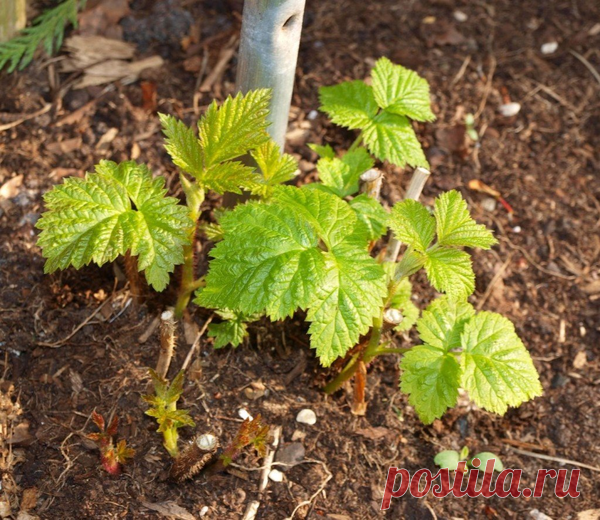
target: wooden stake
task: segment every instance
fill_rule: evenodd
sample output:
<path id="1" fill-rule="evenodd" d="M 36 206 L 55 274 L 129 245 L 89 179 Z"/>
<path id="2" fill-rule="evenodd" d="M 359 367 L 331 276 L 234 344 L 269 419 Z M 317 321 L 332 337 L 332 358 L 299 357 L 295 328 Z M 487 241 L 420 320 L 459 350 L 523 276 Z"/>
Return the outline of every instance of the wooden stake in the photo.
<path id="1" fill-rule="evenodd" d="M 161 347 L 157 364 L 156 371 L 159 376 L 165 379 L 169 369 L 175 346 L 175 326 L 174 311 L 172 307 L 170 307 L 161 314 L 160 331 L 160 339 Z"/>
<path id="2" fill-rule="evenodd" d="M 360 177 L 361 185 L 361 192 L 366 194 L 370 197 L 376 199 L 374 200 L 379 200 L 381 188 L 383 180 L 383 173 L 380 169 L 373 168 L 363 173 Z"/>
<path id="3" fill-rule="evenodd" d="M 430 176 L 430 171 L 421 167 L 417 167 L 415 170 L 406 194 L 405 199 L 419 200 L 419 199 L 425 184 Z M 384 261 L 389 262 L 395 262 L 400 251 L 401 243 L 394 237 L 392 237 L 386 250 Z"/>

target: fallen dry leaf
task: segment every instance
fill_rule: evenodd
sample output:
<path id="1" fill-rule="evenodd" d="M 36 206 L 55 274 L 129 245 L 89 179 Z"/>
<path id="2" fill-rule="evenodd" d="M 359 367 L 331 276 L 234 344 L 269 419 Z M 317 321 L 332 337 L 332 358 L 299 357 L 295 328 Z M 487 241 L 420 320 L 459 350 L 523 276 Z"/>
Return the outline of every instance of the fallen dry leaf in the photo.
<path id="1" fill-rule="evenodd" d="M 387 436 L 393 433 L 388 429 L 384 427 L 366 427 L 368 428 L 357 429 L 356 432 L 357 434 L 362 436 L 371 440 L 378 440 Z"/>
<path id="2" fill-rule="evenodd" d="M 178 520 L 195 520 L 195 517 L 191 514 L 185 509 L 176 503 L 172 501 L 168 501 L 159 503 L 153 503 L 142 501 L 142 505 L 146 508 L 157 512 L 168 517 L 177 519 Z"/>
<path id="3" fill-rule="evenodd" d="M 9 199 L 17 196 L 19 192 L 19 188 L 22 184 L 23 179 L 23 175 L 19 174 L 5 182 L 0 188 L 0 200 L 5 199 Z"/>

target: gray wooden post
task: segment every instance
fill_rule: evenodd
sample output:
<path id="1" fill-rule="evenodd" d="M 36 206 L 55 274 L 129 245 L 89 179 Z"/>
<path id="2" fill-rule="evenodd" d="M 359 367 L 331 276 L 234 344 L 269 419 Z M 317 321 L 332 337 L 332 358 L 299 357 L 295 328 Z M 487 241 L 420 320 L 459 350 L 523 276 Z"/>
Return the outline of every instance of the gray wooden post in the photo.
<path id="1" fill-rule="evenodd" d="M 19 31 L 25 27 L 26 23 L 26 0 L 0 0 L 0 42 L 8 41 L 11 38 Z"/>
<path id="2" fill-rule="evenodd" d="M 301 32 L 305 0 L 246 0 L 244 4 L 241 36 L 237 74 L 237 90 L 244 92 L 260 88 L 271 88 L 272 94 L 269 133 L 282 149 L 285 141 Z"/>

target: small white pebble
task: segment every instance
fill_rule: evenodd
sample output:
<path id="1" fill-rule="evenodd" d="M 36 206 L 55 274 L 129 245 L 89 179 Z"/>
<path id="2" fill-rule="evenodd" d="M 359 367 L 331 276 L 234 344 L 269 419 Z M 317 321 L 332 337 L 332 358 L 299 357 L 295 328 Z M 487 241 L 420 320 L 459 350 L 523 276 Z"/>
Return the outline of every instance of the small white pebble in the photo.
<path id="1" fill-rule="evenodd" d="M 269 479 L 275 482 L 282 482 L 283 480 L 283 473 L 280 471 L 276 469 L 272 469 L 268 475 Z"/>
<path id="2" fill-rule="evenodd" d="M 516 102 L 512 102 L 504 104 L 499 107 L 499 112 L 505 117 L 511 117 L 517 115 L 521 109 L 521 105 Z"/>
<path id="3" fill-rule="evenodd" d="M 455 10 L 457 11 L 454 11 L 453 15 L 456 21 L 460 22 L 464 22 L 467 21 L 468 17 L 469 16 L 465 13 L 459 10 Z"/>
<path id="4" fill-rule="evenodd" d="M 558 42 L 554 41 L 545 43 L 541 46 L 541 50 L 542 54 L 546 55 L 554 53 L 558 48 Z"/>
<path id="5" fill-rule="evenodd" d="M 316 423 L 317 419 L 316 415 L 314 411 L 310 409 L 303 409 L 297 414 L 296 421 L 303 424 L 313 425 Z"/>
<path id="6" fill-rule="evenodd" d="M 481 205 L 485 211 L 491 212 L 495 211 L 497 205 L 496 200 L 490 197 L 486 197 L 488 198 L 483 199 Z"/>
<path id="7" fill-rule="evenodd" d="M 243 420 L 249 419 L 251 422 L 253 419 L 253 418 L 246 409 L 242 408 L 238 410 L 238 416 Z"/>
<path id="8" fill-rule="evenodd" d="M 523 229 L 519 226 L 515 226 L 512 231 L 515 233 L 520 233 L 522 230 Z"/>
<path id="9" fill-rule="evenodd" d="M 308 113 L 307 118 L 307 119 L 311 120 L 311 121 L 316 119 L 318 116 L 318 111 L 316 110 L 312 110 Z"/>
<path id="10" fill-rule="evenodd" d="M 210 451 L 215 448 L 217 444 L 217 440 L 215 436 L 211 434 L 203 434 L 196 438 L 196 443 L 199 448 L 205 451 Z"/>
<path id="11" fill-rule="evenodd" d="M 586 336 L 587 332 L 585 327 L 584 326 L 580 326 L 579 331 L 582 338 Z"/>
<path id="12" fill-rule="evenodd" d="M 200 517 L 204 517 L 208 512 L 209 511 L 209 507 L 207 506 L 203 506 L 200 511 L 199 514 Z"/>

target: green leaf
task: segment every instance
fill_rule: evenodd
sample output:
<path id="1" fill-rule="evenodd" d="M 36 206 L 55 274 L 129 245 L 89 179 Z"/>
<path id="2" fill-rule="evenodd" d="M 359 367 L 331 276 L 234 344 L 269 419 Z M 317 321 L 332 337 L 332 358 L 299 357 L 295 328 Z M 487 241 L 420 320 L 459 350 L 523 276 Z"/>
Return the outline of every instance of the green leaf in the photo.
<path id="1" fill-rule="evenodd" d="M 509 406 L 518 406 L 522 403 L 542 394 L 542 388 L 539 381 L 539 377 L 527 350 L 515 332 L 513 324 L 509 320 L 498 314 L 482 311 L 465 325 L 461 338 L 463 349 L 461 361 L 463 372 L 460 385 L 466 389 L 475 403 L 484 408 L 495 413 L 504 414 Z"/>
<path id="2" fill-rule="evenodd" d="M 211 262 L 205 288 L 197 293 L 196 303 L 207 307 L 224 308 L 243 313 L 265 313 L 273 320 L 290 316 L 298 309 L 307 309 L 310 322 L 311 346 L 316 349 L 322 363 L 327 365 L 354 346 L 360 335 L 368 331 L 374 315 L 380 311 L 386 290 L 385 276 L 382 267 L 367 254 L 364 244 L 358 245 L 356 230 L 358 219 L 349 204 L 332 194 L 313 189 L 301 189 L 284 186 L 278 189 L 274 197 L 267 202 L 251 202 L 237 208 L 220 219 L 225 238 L 210 252 L 214 258 Z"/>
<path id="3" fill-rule="evenodd" d="M 408 278 L 402 278 L 395 290 L 395 292 L 389 303 L 389 307 L 397 309 L 401 311 L 403 318 L 402 322 L 393 329 L 399 332 L 410 330 L 419 318 L 420 310 L 411 300 L 412 292 L 412 285 Z"/>
<path id="4" fill-rule="evenodd" d="M 158 113 L 162 126 L 163 132 L 166 137 L 165 148 L 176 165 L 186 172 L 200 180 L 204 168 L 202 149 L 200 144 L 192 129 L 186 126 L 183 122 L 178 120 L 172 116 Z"/>
<path id="5" fill-rule="evenodd" d="M 414 250 L 410 246 L 403 255 L 400 261 L 396 266 L 396 272 L 395 277 L 397 279 L 411 276 L 420 270 L 425 265 L 426 257 L 422 254 Z"/>
<path id="6" fill-rule="evenodd" d="M 246 94 L 240 93 L 233 98 L 229 97 L 219 107 L 215 101 L 209 107 L 199 123 L 199 138 L 204 151 L 204 166 L 208 168 L 222 162 L 239 157 L 268 141 L 269 137 L 266 131 L 268 125 L 267 118 L 269 107 L 270 91 L 266 89 L 252 90 Z"/>
<path id="7" fill-rule="evenodd" d="M 327 279 L 317 287 L 317 294 L 315 300 L 311 302 L 306 321 L 312 322 L 308 332 L 311 336 L 311 347 L 315 348 L 323 366 L 328 366 L 337 358 L 344 355 L 358 342 L 360 335 L 368 332 L 374 317 L 381 312 L 382 300 L 387 291 L 384 269 L 366 252 L 351 246 L 342 244 L 326 255 L 327 261 Z"/>
<path id="8" fill-rule="evenodd" d="M 242 343 L 247 334 L 247 317 L 241 313 L 236 313 L 229 311 L 222 311 L 217 313 L 225 320 L 220 323 L 211 323 L 208 328 L 208 337 L 215 337 L 214 348 L 217 349 L 222 348 L 228 345 L 236 347 Z"/>
<path id="9" fill-rule="evenodd" d="M 47 210 L 36 225 L 42 230 L 38 242 L 47 260 L 45 267 L 47 273 L 72 266 L 79 268 L 92 262 L 102 265 L 129 251 L 138 258 L 138 269 L 144 271 L 148 283 L 159 291 L 166 287 L 175 265 L 183 263 L 183 247 L 188 241 L 188 231 L 191 224 L 187 208 L 179 204 L 177 199 L 165 196 L 164 179 L 160 177 L 153 178 L 146 166 L 130 162 L 118 164 L 108 161 L 101 161 L 94 173 L 88 173 L 85 178 L 69 178 L 46 194 L 45 199 Z"/>
<path id="10" fill-rule="evenodd" d="M 370 124 L 372 120 L 378 112 L 378 107 L 373 94 L 373 89 L 362 81 L 356 80 L 357 81 L 344 82 L 334 86 L 321 87 L 319 90 L 319 95 L 321 106 L 321 110 L 328 114 L 333 123 L 351 129 L 361 129 Z"/>
<path id="11" fill-rule="evenodd" d="M 322 158 L 327 158 L 331 159 L 335 157 L 335 152 L 332 147 L 328 144 L 324 145 L 312 144 L 313 143 L 309 144 L 308 143 L 308 147 L 315 152 Z"/>
<path id="12" fill-rule="evenodd" d="M 408 165 L 415 167 L 420 166 L 428 168 L 429 166 L 423 151 L 410 122 L 406 117 L 383 111 L 363 127 L 363 138 L 368 150 L 380 160 L 384 160 L 401 167 Z"/>
<path id="13" fill-rule="evenodd" d="M 452 450 L 444 450 L 436 455 L 434 459 L 434 463 L 442 469 L 447 469 L 450 471 L 455 471 L 458 467 L 459 460 L 459 455 L 456 451 Z"/>
<path id="14" fill-rule="evenodd" d="M 312 299 L 317 285 L 323 282 L 325 261 L 319 248 L 319 236 L 309 223 L 286 204 L 250 202 L 223 216 L 220 223 L 225 237 L 211 251 L 212 260 L 204 289 L 199 293 L 196 302 L 201 306 L 251 313 L 265 312 L 273 319 L 280 319 L 293 314 L 297 308 L 305 309 Z"/>
<path id="15" fill-rule="evenodd" d="M 417 324 L 420 339 L 425 343 L 448 352 L 461 346 L 461 335 L 465 325 L 468 321 L 476 312 L 468 302 L 460 302 L 454 301 L 446 297 L 440 297 L 433 301 L 423 313 Z"/>
<path id="16" fill-rule="evenodd" d="M 456 300 L 465 299 L 474 292 L 475 284 L 475 276 L 473 271 L 470 257 L 466 252 L 454 249 L 443 248 L 442 247 L 432 249 L 425 254 L 425 269 L 429 280 L 433 287 L 439 291 L 444 292 L 451 298 Z"/>
<path id="17" fill-rule="evenodd" d="M 318 161 L 317 168 L 321 182 L 330 189 L 331 192 L 342 198 L 357 193 L 359 188 L 359 181 L 360 175 L 373 166 L 374 162 L 371 157 L 365 149 L 360 148 L 354 151 L 346 153 L 341 159 L 335 158 L 323 158 Z"/>
<path id="18" fill-rule="evenodd" d="M 367 237 L 369 241 L 374 241 L 379 239 L 387 230 L 389 215 L 379 202 L 373 198 L 365 194 L 361 194 L 350 201 L 349 203 L 351 207 L 355 212 L 359 222 L 364 228 L 363 232 Z"/>
<path id="19" fill-rule="evenodd" d="M 473 468 L 472 463 L 473 459 L 477 458 L 481 461 L 478 469 L 485 472 L 486 465 L 488 460 L 495 459 L 494 467 L 493 470 L 498 472 L 502 472 L 504 468 L 503 464 L 498 456 L 493 453 L 489 452 L 481 452 L 472 457 L 469 461 L 469 465 Z"/>
<path id="20" fill-rule="evenodd" d="M 426 424 L 432 423 L 434 419 L 441 417 L 447 408 L 454 406 L 457 400 L 461 368 L 454 355 L 442 349 L 429 345 L 422 345 L 411 348 L 403 357 L 401 363 L 401 390 L 409 395 L 409 402 L 415 409 L 421 420 Z"/>
<path id="21" fill-rule="evenodd" d="M 167 405 L 172 404 L 177 402 L 181 396 L 183 392 L 183 387 L 184 379 L 185 375 L 182 369 L 175 377 L 170 384 L 167 391 L 165 395 L 165 401 Z"/>
<path id="22" fill-rule="evenodd" d="M 438 239 L 438 244 L 446 246 L 452 246 L 479 247 L 484 249 L 488 249 L 497 242 L 490 231 L 483 225 L 478 224 L 472 219 L 468 210 L 466 202 L 458 191 L 454 190 L 442 194 L 435 200 L 435 215 Z"/>
<path id="23" fill-rule="evenodd" d="M 374 95 L 379 107 L 389 112 L 400 115 L 404 115 L 418 121 L 433 121 L 435 117 L 430 108 L 429 83 L 413 71 L 392 63 L 389 59 L 383 57 L 377 61 L 372 72 L 372 80 Z"/>
<path id="24" fill-rule="evenodd" d="M 221 194 L 228 192 L 242 194 L 241 188 L 251 188 L 255 185 L 256 175 L 253 168 L 238 161 L 228 161 L 213 166 L 204 171 L 202 176 L 199 182 L 204 188 L 209 189 Z"/>
<path id="25" fill-rule="evenodd" d="M 406 244 L 423 253 L 425 252 L 433 240 L 435 232 L 435 219 L 423 205 L 416 201 L 411 199 L 406 199 L 394 205 L 392 209 L 390 220 L 390 227 L 394 233 L 397 239 Z"/>
<path id="26" fill-rule="evenodd" d="M 251 153 L 261 173 L 255 177 L 255 184 L 251 189 L 253 194 L 259 195 L 265 197 L 270 195 L 273 187 L 290 180 L 294 178 L 298 170 L 297 160 L 289 154 L 282 154 L 278 145 L 274 141 L 270 140 Z"/>

